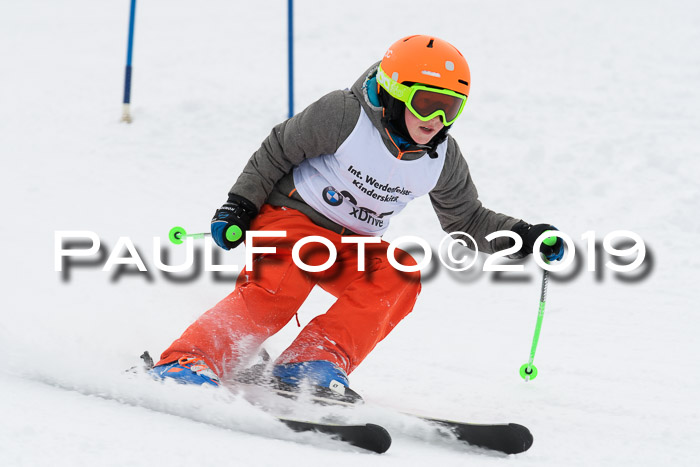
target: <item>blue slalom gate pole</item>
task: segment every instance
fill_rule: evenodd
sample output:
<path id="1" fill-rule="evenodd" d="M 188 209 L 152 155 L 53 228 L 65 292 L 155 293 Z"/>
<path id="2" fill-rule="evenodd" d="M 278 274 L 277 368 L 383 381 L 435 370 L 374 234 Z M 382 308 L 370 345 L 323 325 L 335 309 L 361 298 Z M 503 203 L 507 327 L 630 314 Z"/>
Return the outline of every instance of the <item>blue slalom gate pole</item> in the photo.
<path id="1" fill-rule="evenodd" d="M 293 44 L 293 0 L 288 0 L 288 100 L 289 104 L 288 117 L 291 118 L 294 114 L 294 67 Z"/>
<path id="2" fill-rule="evenodd" d="M 136 0 L 131 0 L 129 27 L 127 57 L 125 74 L 124 95 L 123 101 L 122 120 L 124 122 L 131 123 L 132 119 L 130 113 L 130 100 L 131 88 L 132 66 L 133 45 L 134 27 L 135 18 Z"/>

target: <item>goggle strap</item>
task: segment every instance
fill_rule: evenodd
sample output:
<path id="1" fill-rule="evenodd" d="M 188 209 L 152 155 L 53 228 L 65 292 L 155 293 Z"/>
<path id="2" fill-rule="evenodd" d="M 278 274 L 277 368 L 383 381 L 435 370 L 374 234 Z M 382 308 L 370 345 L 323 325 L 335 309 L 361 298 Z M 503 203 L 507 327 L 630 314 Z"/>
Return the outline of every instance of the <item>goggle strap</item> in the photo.
<path id="1" fill-rule="evenodd" d="M 411 93 L 411 88 L 392 79 L 383 71 L 380 64 L 377 73 L 377 82 L 393 97 L 404 103 L 407 101 Z"/>

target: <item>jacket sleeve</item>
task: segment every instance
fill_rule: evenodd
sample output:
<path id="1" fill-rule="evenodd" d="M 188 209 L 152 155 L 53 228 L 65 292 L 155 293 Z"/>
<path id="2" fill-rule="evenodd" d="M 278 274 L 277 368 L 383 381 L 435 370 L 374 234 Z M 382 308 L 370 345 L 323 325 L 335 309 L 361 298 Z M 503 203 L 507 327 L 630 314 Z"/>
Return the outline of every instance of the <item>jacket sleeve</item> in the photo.
<path id="1" fill-rule="evenodd" d="M 360 112 L 360 105 L 348 92 L 339 90 L 329 93 L 293 117 L 275 126 L 269 136 L 263 141 L 261 146 L 251 157 L 229 193 L 240 195 L 250 200 L 259 209 L 265 201 L 276 183 L 296 166 L 306 159 L 334 153 L 352 131 Z"/>
<path id="2" fill-rule="evenodd" d="M 510 240 L 506 237 L 501 237 L 491 242 L 486 242 L 485 237 L 493 232 L 501 230 L 509 230 L 520 220 L 503 214 L 497 213 L 484 207 L 478 197 L 478 193 L 471 177 L 467 163 L 454 139 L 449 136 L 445 164 L 436 186 L 429 194 L 432 204 L 444 231 L 450 233 L 459 231 L 468 233 L 476 240 L 479 251 L 490 253 L 507 248 Z"/>

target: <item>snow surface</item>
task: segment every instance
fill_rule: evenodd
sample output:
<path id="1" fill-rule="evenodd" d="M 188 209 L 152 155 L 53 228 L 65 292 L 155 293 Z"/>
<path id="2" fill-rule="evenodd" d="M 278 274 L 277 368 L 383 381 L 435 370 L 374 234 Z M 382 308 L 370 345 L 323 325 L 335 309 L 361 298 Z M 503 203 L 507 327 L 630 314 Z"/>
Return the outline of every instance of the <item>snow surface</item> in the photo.
<path id="1" fill-rule="evenodd" d="M 503 456 L 427 442 L 423 427 L 388 410 L 360 411 L 354 417 L 389 425 L 395 443 L 385 455 L 368 454 L 318 436 L 293 435 L 244 400 L 205 389 L 156 384 L 124 374 L 145 348 L 157 355 L 194 319 L 230 291 L 232 280 L 215 282 L 209 273 L 185 282 L 172 282 L 154 268 L 152 239 L 178 224 L 193 232 L 207 230 L 210 218 L 252 152 L 286 113 L 286 2 L 149 0 L 138 3 L 134 60 L 133 125 L 119 123 L 129 2 L 27 0 L 4 3 L 0 17 L 0 131 L 3 262 L 0 331 L 0 466 L 77 465 L 283 465 L 384 466 L 429 465 L 618 466 L 699 465 L 694 450 L 700 447 L 698 269 L 700 145 L 700 56 L 700 8 L 695 1 L 524 2 L 476 1 L 296 2 L 296 101 L 299 109 L 329 91 L 348 86 L 398 38 L 412 33 L 433 33 L 454 43 L 469 60 L 474 83 L 465 114 L 452 130 L 468 160 L 485 205 L 532 222 L 552 222 L 575 239 L 579 259 L 586 259 L 582 233 L 595 230 L 597 240 L 619 228 L 640 234 L 649 248 L 644 279 L 628 281 L 604 267 L 605 253 L 594 274 L 583 269 L 569 281 L 552 281 L 537 358 L 540 377 L 526 384 L 518 377 L 518 367 L 527 360 L 536 316 L 540 272 L 528 261 L 526 281 L 494 281 L 493 273 L 451 273 L 441 266 L 428 273 L 416 308 L 351 376 L 352 386 L 374 405 L 478 422 L 519 422 L 531 428 L 536 442 L 527 454 Z M 54 271 L 54 231 L 87 229 L 98 233 L 109 254 L 121 235 L 132 238 L 151 273 L 114 276 L 97 267 L 72 269 L 69 281 Z M 388 241 L 409 232 L 437 246 L 443 235 L 426 198 L 410 205 L 385 234 Z M 303 325 L 330 305 L 331 297 L 316 290 L 299 313 Z M 273 355 L 282 351 L 298 331 L 293 322 L 266 344 Z M 227 264 L 243 264 L 243 248 L 226 255 Z M 174 263 L 183 249 L 170 249 Z"/>

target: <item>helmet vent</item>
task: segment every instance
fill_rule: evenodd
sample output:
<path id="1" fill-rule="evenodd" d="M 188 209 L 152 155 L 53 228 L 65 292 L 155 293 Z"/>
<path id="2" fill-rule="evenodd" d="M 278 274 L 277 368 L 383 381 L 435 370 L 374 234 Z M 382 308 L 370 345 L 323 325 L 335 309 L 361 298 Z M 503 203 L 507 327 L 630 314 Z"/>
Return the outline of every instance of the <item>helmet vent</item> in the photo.
<path id="1" fill-rule="evenodd" d="M 433 48 L 433 45 L 434 39 L 430 39 L 429 44 L 428 42 L 427 48 Z"/>
<path id="2" fill-rule="evenodd" d="M 464 80 L 458 79 L 458 82 L 463 84 L 467 86 L 469 86 L 469 83 L 468 82 Z"/>

